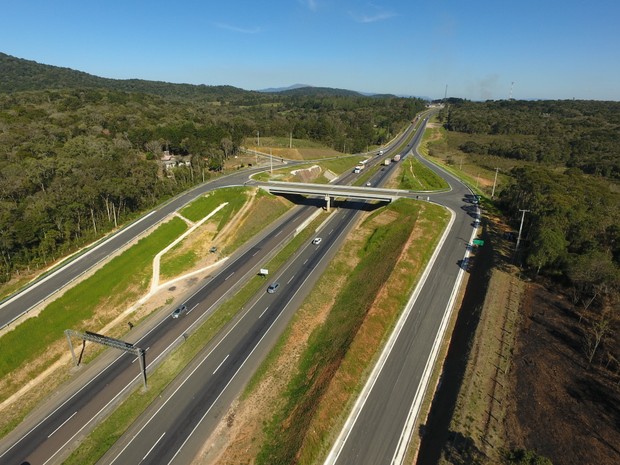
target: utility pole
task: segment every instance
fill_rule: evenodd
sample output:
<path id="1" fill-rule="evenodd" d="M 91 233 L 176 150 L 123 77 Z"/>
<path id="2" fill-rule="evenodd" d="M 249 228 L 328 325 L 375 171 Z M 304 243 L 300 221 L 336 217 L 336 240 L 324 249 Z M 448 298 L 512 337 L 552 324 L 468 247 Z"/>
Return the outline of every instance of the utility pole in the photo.
<path id="1" fill-rule="evenodd" d="M 270 147 L 270 166 L 271 176 L 273 176 L 273 161 L 272 150 Z"/>
<path id="2" fill-rule="evenodd" d="M 444 104 L 447 98 L 447 96 L 448 84 L 447 83 L 445 87 L 444 100 Z"/>
<path id="3" fill-rule="evenodd" d="M 292 132 L 290 132 L 289 147 L 290 148 L 292 149 Z"/>
<path id="4" fill-rule="evenodd" d="M 526 212 L 530 212 L 530 210 L 520 209 L 521 210 L 518 210 L 522 212 L 522 216 L 519 230 L 518 235 L 517 241 L 515 249 L 515 255 L 517 251 L 520 243 L 522 231 L 524 220 L 525 214 Z"/>
<path id="5" fill-rule="evenodd" d="M 499 168 L 497 166 L 495 169 L 495 175 L 494 180 L 491 197 L 493 200 L 495 191 L 496 185 L 496 184 L 498 173 Z"/>
<path id="6" fill-rule="evenodd" d="M 256 133 L 257 131 L 257 146 L 260 146 L 260 133 L 257 129 Z"/>

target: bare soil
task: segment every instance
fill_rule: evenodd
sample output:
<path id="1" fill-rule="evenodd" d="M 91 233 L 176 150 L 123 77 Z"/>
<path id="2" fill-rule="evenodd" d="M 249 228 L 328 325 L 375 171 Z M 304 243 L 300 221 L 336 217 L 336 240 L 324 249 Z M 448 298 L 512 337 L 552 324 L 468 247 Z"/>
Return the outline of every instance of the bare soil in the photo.
<path id="1" fill-rule="evenodd" d="M 531 450 L 557 464 L 620 464 L 620 378 L 613 369 L 607 369 L 605 359 L 598 359 L 589 368 L 584 352 L 582 324 L 562 288 L 538 277 L 536 283 L 520 279 L 517 269 L 509 265 L 513 243 L 501 239 L 506 227 L 495 218 L 487 222 L 488 233 L 483 250 L 488 246 L 495 249 L 492 260 L 479 254 L 475 259 L 470 280 L 461 307 L 442 375 L 441 386 L 436 393 L 428 420 L 421 432 L 423 436 L 417 464 L 501 464 L 504 451 L 515 449 Z M 481 314 L 476 311 L 475 304 L 485 292 L 473 288 L 488 271 L 493 272 Z"/>
<path id="2" fill-rule="evenodd" d="M 551 459 L 553 463 L 566 465 L 591 464 L 611 465 L 620 463 L 620 391 L 617 380 L 610 378 L 600 365 L 587 366 L 578 319 L 569 302 L 564 296 L 533 282 L 528 288 L 523 307 L 523 324 L 519 331 L 512 375 L 513 395 L 507 399 L 511 407 L 507 422 L 510 443 L 516 446 L 534 450 Z"/>

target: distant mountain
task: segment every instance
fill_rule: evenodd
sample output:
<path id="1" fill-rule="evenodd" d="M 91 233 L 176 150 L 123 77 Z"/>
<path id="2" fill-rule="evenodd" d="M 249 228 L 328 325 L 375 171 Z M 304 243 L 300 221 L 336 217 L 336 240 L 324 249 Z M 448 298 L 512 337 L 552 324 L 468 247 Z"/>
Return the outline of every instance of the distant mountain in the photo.
<path id="1" fill-rule="evenodd" d="M 286 87 L 270 88 L 262 89 L 258 90 L 258 92 L 265 93 L 277 93 L 296 89 L 308 87 L 312 87 L 312 86 L 304 84 L 293 84 L 293 85 Z"/>
<path id="2" fill-rule="evenodd" d="M 22 91 L 75 88 L 101 88 L 119 91 L 145 93 L 157 95 L 164 97 L 191 98 L 210 100 L 255 94 L 255 92 L 248 91 L 231 86 L 215 86 L 167 83 L 167 82 L 132 79 L 123 80 L 104 78 L 68 68 L 42 64 L 32 61 L 14 57 L 0 52 L 0 93 L 6 93 Z"/>

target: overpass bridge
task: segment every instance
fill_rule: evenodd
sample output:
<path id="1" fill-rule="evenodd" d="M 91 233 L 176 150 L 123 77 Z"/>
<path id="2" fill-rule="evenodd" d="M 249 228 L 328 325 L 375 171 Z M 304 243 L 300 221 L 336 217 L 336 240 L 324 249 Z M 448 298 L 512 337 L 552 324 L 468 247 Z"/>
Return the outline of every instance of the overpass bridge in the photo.
<path id="1" fill-rule="evenodd" d="M 330 207 L 330 199 L 339 197 L 351 199 L 374 200 L 388 202 L 388 203 L 402 197 L 407 197 L 411 198 L 412 194 L 408 190 L 388 189 L 369 187 L 350 186 L 323 184 L 299 183 L 275 182 L 253 182 L 252 184 L 265 190 L 273 194 L 298 194 L 310 196 L 322 197 L 326 200 L 328 212 Z"/>

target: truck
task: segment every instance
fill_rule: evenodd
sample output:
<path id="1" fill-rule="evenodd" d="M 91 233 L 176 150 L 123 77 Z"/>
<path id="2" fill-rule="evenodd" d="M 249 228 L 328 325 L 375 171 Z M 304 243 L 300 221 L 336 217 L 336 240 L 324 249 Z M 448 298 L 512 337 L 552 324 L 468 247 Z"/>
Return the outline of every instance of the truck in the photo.
<path id="1" fill-rule="evenodd" d="M 395 156 L 394 154 L 393 161 L 396 162 L 400 161 L 401 157 L 400 154 L 396 154 Z"/>
<path id="2" fill-rule="evenodd" d="M 386 166 L 390 164 L 391 160 L 388 158 L 384 160 L 383 164 Z"/>
<path id="3" fill-rule="evenodd" d="M 354 173 L 359 173 L 364 169 L 365 165 L 360 163 L 354 169 Z"/>
<path id="4" fill-rule="evenodd" d="M 384 151 L 383 150 L 379 150 L 378 153 L 379 157 L 380 156 L 384 154 Z"/>

